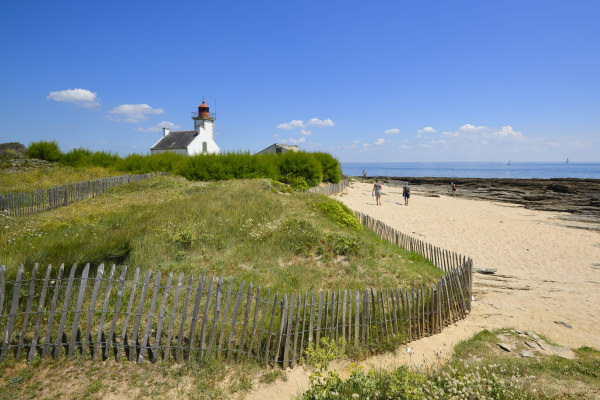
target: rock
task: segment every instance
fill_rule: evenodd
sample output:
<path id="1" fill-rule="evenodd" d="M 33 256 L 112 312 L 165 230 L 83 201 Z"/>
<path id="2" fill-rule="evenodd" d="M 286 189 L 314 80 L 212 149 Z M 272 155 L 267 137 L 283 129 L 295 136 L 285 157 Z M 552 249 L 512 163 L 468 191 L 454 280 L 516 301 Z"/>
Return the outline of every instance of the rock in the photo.
<path id="1" fill-rule="evenodd" d="M 531 342 L 527 340 L 526 339 L 525 343 L 528 347 L 532 348 L 536 348 L 537 347 L 535 343 L 533 342 Z"/>
<path id="2" fill-rule="evenodd" d="M 482 274 L 490 275 L 494 274 L 497 270 L 498 269 L 492 268 L 487 268 L 479 266 L 474 266 L 473 269 L 474 272 Z"/>
<path id="3" fill-rule="evenodd" d="M 559 193 L 570 193 L 572 190 L 570 186 L 563 184 L 554 184 L 554 183 L 547 186 L 547 190 L 550 190 Z"/>
<path id="4" fill-rule="evenodd" d="M 570 349 L 565 347 L 560 346 L 546 345 L 547 349 L 547 351 L 562 358 L 569 359 L 575 359 L 576 357 L 575 353 Z"/>
<path id="5" fill-rule="evenodd" d="M 572 326 L 569 324 L 563 321 L 554 321 L 555 323 L 563 326 L 567 328 L 572 329 Z"/>
<path id="6" fill-rule="evenodd" d="M 519 353 L 521 357 L 533 357 L 533 353 L 532 352 L 527 350 L 524 350 Z"/>
<path id="7" fill-rule="evenodd" d="M 532 338 L 537 341 L 538 340 L 541 338 L 536 334 L 533 332 L 527 332 L 527 336 L 528 335 Z"/>
<path id="8" fill-rule="evenodd" d="M 537 342 L 538 346 L 543 350 L 546 350 L 546 343 L 543 341 L 541 340 Z"/>
<path id="9" fill-rule="evenodd" d="M 503 350 L 507 352 L 511 352 L 512 350 L 510 346 L 508 344 L 504 343 L 498 343 L 498 346 Z"/>

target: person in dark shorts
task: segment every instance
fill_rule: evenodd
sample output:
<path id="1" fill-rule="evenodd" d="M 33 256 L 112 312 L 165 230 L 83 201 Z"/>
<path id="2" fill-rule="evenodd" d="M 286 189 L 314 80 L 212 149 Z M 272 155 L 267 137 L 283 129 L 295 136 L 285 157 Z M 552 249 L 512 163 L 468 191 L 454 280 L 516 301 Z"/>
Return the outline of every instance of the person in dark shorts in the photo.
<path id="1" fill-rule="evenodd" d="M 372 190 L 372 194 L 374 193 L 376 200 L 376 205 L 381 205 L 381 191 L 382 185 L 376 180 Z"/>
<path id="2" fill-rule="evenodd" d="M 454 197 L 456 194 L 456 185 L 453 181 L 451 184 L 452 194 Z"/>
<path id="3" fill-rule="evenodd" d="M 403 196 L 405 201 L 405 205 L 408 206 L 408 202 L 410 197 L 410 193 L 411 189 L 407 181 L 405 184 L 403 188 Z"/>

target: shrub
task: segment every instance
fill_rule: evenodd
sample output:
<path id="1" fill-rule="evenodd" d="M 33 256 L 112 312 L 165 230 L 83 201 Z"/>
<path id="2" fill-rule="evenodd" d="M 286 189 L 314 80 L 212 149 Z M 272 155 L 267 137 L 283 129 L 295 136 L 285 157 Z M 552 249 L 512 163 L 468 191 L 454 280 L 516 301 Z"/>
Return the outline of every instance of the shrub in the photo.
<path id="1" fill-rule="evenodd" d="M 34 158 L 48 161 L 53 162 L 58 161 L 62 158 L 62 154 L 58 145 L 56 141 L 40 141 L 31 143 L 25 152 L 25 155 L 30 158 Z"/>
<path id="2" fill-rule="evenodd" d="M 323 177 L 322 178 L 322 182 L 339 183 L 341 180 L 341 168 L 338 160 L 334 158 L 331 154 L 327 153 L 319 152 L 311 153 L 318 161 L 321 164 Z"/>
<path id="3" fill-rule="evenodd" d="M 358 230 L 362 230 L 362 226 L 352 211 L 344 204 L 334 199 L 328 198 L 324 198 L 323 200 L 315 204 L 316 208 L 320 210 L 325 215 L 334 221 L 341 225 L 350 227 Z"/>
<path id="4" fill-rule="evenodd" d="M 312 154 L 304 152 L 287 152 L 277 156 L 276 158 L 278 163 L 280 176 L 279 181 L 290 184 L 294 178 L 301 177 L 305 178 L 307 184 L 311 187 L 318 185 L 322 180 L 322 166 Z"/>

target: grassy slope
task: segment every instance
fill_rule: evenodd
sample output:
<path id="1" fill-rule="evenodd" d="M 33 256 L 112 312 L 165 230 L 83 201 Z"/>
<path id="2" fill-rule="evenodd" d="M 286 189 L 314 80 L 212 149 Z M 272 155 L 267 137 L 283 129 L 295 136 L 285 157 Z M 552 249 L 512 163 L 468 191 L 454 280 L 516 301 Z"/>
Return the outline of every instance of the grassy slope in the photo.
<path id="1" fill-rule="evenodd" d="M 97 179 L 111 176 L 124 175 L 125 173 L 116 171 L 101 167 L 81 168 L 76 168 L 63 166 L 55 164 L 49 164 L 49 168 L 36 168 L 20 172 L 7 172 L 4 170 L 0 171 L 0 193 L 18 192 L 49 188 L 67 183 Z"/>
<path id="2" fill-rule="evenodd" d="M 441 272 L 421 257 L 378 239 L 373 233 L 340 225 L 323 212 L 318 205 L 327 199 L 322 195 L 284 194 L 273 191 L 269 182 L 264 180 L 205 183 L 190 183 L 182 178 L 158 177 L 118 187 L 98 197 L 40 214 L 21 217 L 2 217 L 0 224 L 0 263 L 7 266 L 8 277 L 13 276 L 17 266 L 23 262 L 28 270 L 36 262 L 53 265 L 91 262 L 94 266 L 101 262 L 124 264 L 134 267 L 230 276 L 284 292 L 326 289 L 363 289 L 367 287 L 396 287 L 435 281 Z"/>

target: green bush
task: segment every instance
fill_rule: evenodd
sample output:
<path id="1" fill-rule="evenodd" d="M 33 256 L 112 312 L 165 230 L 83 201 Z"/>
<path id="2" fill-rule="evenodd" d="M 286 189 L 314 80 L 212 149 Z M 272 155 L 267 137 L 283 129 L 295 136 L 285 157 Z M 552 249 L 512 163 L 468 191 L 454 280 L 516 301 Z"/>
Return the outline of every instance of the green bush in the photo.
<path id="1" fill-rule="evenodd" d="M 277 160 L 279 168 L 279 181 L 290 184 L 294 178 L 302 177 L 306 180 L 307 184 L 311 187 L 318 185 L 322 180 L 322 166 L 312 154 L 303 152 L 287 152 L 277 156 Z"/>
<path id="2" fill-rule="evenodd" d="M 48 161 L 53 162 L 59 161 L 62 158 L 62 154 L 58 145 L 56 141 L 40 141 L 31 143 L 25 152 L 25 155 L 30 158 L 34 158 Z"/>
<path id="3" fill-rule="evenodd" d="M 341 167 L 339 161 L 330 154 L 321 152 L 314 152 L 316 153 L 311 153 L 319 162 L 321 164 L 323 177 L 322 178 L 322 182 L 339 183 L 341 180 Z"/>
<path id="4" fill-rule="evenodd" d="M 362 226 L 352 211 L 344 204 L 334 199 L 324 197 L 322 201 L 314 204 L 318 210 L 331 219 L 341 225 L 350 227 L 359 230 L 363 229 Z"/>
<path id="5" fill-rule="evenodd" d="M 76 148 L 64 154 L 60 160 L 62 164 L 74 167 L 89 167 L 94 166 L 105 167 L 105 168 L 113 166 L 120 158 L 118 155 L 102 151 L 97 152 L 93 152 L 88 149 L 80 148 Z"/>

